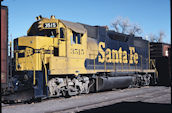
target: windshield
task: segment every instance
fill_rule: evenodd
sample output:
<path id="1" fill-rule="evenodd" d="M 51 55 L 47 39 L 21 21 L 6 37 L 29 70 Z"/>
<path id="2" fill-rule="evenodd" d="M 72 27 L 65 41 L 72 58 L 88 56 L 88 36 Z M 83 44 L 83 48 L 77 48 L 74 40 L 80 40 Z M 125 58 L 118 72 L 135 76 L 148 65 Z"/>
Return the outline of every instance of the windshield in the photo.
<path id="1" fill-rule="evenodd" d="M 37 32 L 33 35 L 31 36 L 43 36 L 52 37 L 56 37 L 57 33 L 56 34 L 56 29 L 45 29 Z"/>

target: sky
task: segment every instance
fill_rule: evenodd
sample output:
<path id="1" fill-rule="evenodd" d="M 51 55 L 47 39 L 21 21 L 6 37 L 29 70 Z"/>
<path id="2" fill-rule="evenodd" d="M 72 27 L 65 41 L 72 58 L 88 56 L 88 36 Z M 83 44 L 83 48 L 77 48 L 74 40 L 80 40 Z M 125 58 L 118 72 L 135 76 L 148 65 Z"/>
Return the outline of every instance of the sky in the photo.
<path id="1" fill-rule="evenodd" d="M 164 31 L 166 35 L 163 42 L 167 43 L 171 43 L 171 24 L 170 17 L 171 19 L 170 10 L 170 0 L 5 0 L 0 4 L 8 6 L 8 10 L 9 34 L 9 39 L 13 39 L 18 37 L 27 35 L 27 31 L 30 27 L 36 20 L 35 18 L 40 15 L 44 17 L 50 18 L 51 15 L 55 15 L 56 18 L 70 21 L 74 22 L 78 22 L 91 25 L 109 26 L 109 29 L 112 29 L 111 24 L 116 17 L 120 16 L 124 18 L 128 18 L 131 23 L 136 23 L 142 28 L 143 32 L 139 36 L 145 37 L 150 34 L 158 35 L 159 31 Z"/>

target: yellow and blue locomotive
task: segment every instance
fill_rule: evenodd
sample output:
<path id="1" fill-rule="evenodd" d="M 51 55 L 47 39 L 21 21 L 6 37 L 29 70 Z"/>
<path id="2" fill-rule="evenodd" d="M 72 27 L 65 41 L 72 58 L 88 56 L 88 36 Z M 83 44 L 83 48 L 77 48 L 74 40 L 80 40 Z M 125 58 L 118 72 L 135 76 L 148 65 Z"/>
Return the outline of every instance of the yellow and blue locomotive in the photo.
<path id="1" fill-rule="evenodd" d="M 28 93 L 30 94 L 29 98 L 37 98 L 57 96 L 69 96 L 84 93 L 94 92 L 113 89 L 114 88 L 123 88 L 148 85 L 156 83 L 157 73 L 156 69 L 150 69 L 150 65 L 149 42 L 144 40 L 140 37 L 118 33 L 112 30 L 108 30 L 107 27 L 101 26 L 92 26 L 80 23 L 75 23 L 63 20 L 57 19 L 52 15 L 50 19 L 39 16 L 36 21 L 29 29 L 26 36 L 21 37 L 14 39 L 14 59 L 13 80 L 11 80 L 13 86 L 12 91 L 13 92 L 31 91 Z"/>

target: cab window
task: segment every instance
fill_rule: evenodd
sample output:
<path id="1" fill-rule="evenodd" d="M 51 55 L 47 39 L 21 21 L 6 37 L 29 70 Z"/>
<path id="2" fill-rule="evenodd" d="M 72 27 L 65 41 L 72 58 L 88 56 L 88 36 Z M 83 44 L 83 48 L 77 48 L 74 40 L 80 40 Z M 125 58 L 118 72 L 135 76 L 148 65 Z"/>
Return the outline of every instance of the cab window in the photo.
<path id="1" fill-rule="evenodd" d="M 81 36 L 78 32 L 77 37 L 77 43 L 80 44 L 81 44 Z"/>
<path id="2" fill-rule="evenodd" d="M 76 38 L 77 34 L 76 32 L 73 32 L 73 41 L 76 45 L 76 40 L 77 36 Z"/>
<path id="3" fill-rule="evenodd" d="M 60 28 L 60 38 L 64 38 L 64 28 Z"/>
<path id="4" fill-rule="evenodd" d="M 82 36 L 80 33 L 77 33 L 73 31 L 72 34 L 73 32 L 73 39 L 71 39 L 71 44 L 81 44 L 81 40 Z"/>

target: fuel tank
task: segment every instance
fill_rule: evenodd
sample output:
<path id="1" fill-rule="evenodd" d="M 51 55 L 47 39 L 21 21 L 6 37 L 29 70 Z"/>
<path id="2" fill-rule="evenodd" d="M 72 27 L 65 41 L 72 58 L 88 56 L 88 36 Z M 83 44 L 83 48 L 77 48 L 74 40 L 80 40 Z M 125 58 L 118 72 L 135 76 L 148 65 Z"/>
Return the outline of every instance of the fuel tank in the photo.
<path id="1" fill-rule="evenodd" d="M 117 77 L 98 77 L 98 84 L 97 91 L 101 91 L 110 90 L 116 88 L 126 88 L 133 84 L 134 80 L 135 82 L 135 77 L 129 76 L 119 76 Z"/>

